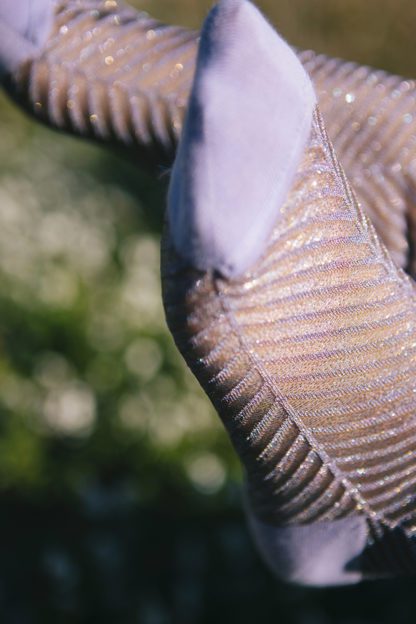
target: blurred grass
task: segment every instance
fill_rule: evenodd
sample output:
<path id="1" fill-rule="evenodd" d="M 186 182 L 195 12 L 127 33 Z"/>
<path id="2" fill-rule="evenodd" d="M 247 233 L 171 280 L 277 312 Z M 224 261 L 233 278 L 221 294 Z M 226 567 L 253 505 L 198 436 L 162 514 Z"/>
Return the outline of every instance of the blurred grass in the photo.
<path id="1" fill-rule="evenodd" d="M 240 511 L 239 468 L 227 439 L 210 406 L 181 361 L 166 330 L 160 300 L 158 245 L 165 193 L 164 181 L 153 179 L 105 150 L 36 126 L 2 97 L 0 101 L 0 513 L 0 621 L 22 624 L 36 622 L 138 622 L 142 624 L 269 621 L 278 617 L 286 624 L 413 622 L 411 584 L 386 583 L 386 600 L 377 598 L 384 585 L 328 592 L 310 592 L 277 586 L 261 565 L 250 544 Z M 263 0 L 259 5 L 291 43 L 416 77 L 413 26 L 416 22 L 416 4 L 400 0 Z M 167 21 L 198 27 L 211 3 L 200 0 L 143 0 L 134 4 Z"/>
<path id="2" fill-rule="evenodd" d="M 115 160 L 110 154 L 33 126 L 4 106 L 2 137 L 3 159 L 0 193 L 0 299 L 2 324 L 0 366 L 0 402 L 3 428 L 0 446 L 14 451 L 0 453 L 0 484 L 15 489 L 78 488 L 83 480 L 100 476 L 100 471 L 133 472 L 143 494 L 154 496 L 166 480 L 199 489 L 220 490 L 230 467 L 228 446 L 207 402 L 200 394 L 195 382 L 183 367 L 165 327 L 160 297 L 158 233 L 162 214 L 162 195 L 155 182 L 137 174 L 134 167 Z M 202 458 L 211 466 L 213 483 L 198 482 L 194 463 Z"/>

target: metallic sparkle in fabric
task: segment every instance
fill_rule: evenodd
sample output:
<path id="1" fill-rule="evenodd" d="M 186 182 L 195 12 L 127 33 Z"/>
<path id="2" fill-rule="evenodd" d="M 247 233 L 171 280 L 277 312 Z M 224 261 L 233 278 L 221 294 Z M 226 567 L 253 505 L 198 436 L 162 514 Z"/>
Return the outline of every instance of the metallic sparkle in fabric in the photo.
<path id="1" fill-rule="evenodd" d="M 248 274 L 231 282 L 211 273 L 201 274 L 187 269 L 173 251 L 167 232 L 162 257 L 163 290 L 167 320 L 180 350 L 214 404 L 246 468 L 250 501 L 257 516 L 269 524 L 284 525 L 338 519 L 355 513 L 366 517 L 372 542 L 385 545 L 386 536 L 411 537 L 416 529 L 416 466 L 414 460 L 416 449 L 416 390 L 414 380 L 416 364 L 416 321 L 415 296 L 411 280 L 395 267 L 353 195 L 326 136 L 320 115 L 316 112 L 309 146 L 263 256 Z M 395 561 L 396 571 L 406 569 L 412 556 L 410 548 L 404 562 Z"/>
<path id="2" fill-rule="evenodd" d="M 182 28 L 166 26 L 116 0 L 65 0 L 57 5 L 54 28 L 47 45 L 38 58 L 27 61 L 10 81 L 10 88 L 20 103 L 46 123 L 69 132 L 122 146 L 130 150 L 135 158 L 150 165 L 171 164 L 180 132 L 195 65 L 199 34 Z M 413 274 L 416 228 L 416 86 L 414 81 L 307 51 L 298 53 L 313 81 L 327 129 L 341 162 L 362 206 L 397 264 Z"/>

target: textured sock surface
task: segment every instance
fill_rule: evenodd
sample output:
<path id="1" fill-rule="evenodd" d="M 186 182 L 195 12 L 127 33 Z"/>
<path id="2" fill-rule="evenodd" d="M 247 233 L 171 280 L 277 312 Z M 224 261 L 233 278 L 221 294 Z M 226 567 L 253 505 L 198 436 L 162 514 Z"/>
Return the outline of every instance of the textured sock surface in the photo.
<path id="1" fill-rule="evenodd" d="M 415 183 L 416 179 L 415 141 L 416 133 L 415 82 L 374 69 L 308 52 L 300 52 L 299 57 L 308 73 L 312 76 L 318 96 L 319 104 L 329 135 L 348 178 L 364 210 L 369 217 L 397 265 L 407 269 L 414 277 L 415 271 L 415 260 L 414 256 L 416 227 Z"/>
<path id="2" fill-rule="evenodd" d="M 39 119 L 52 126 L 82 136 L 120 145 L 131 150 L 135 160 L 142 155 L 148 165 L 171 164 L 180 131 L 194 68 L 198 34 L 182 28 L 165 26 L 147 15 L 121 3 L 108 3 L 97 0 L 69 0 L 56 3 L 54 26 L 50 38 L 41 55 L 21 66 L 19 71 L 10 78 L 9 89 L 20 103 Z"/>
<path id="3" fill-rule="evenodd" d="M 263 258 L 241 280 L 224 280 L 210 273 L 189 272 L 167 242 L 163 255 L 165 304 L 168 322 L 181 352 L 214 403 L 246 467 L 251 504 L 257 516 L 269 524 L 305 524 L 361 514 L 366 520 L 373 539 L 399 527 L 410 537 L 415 529 L 416 435 L 414 376 L 416 361 L 414 292 L 410 281 L 395 268 L 360 209 L 338 165 L 318 112 L 314 119 L 310 143 Z"/>

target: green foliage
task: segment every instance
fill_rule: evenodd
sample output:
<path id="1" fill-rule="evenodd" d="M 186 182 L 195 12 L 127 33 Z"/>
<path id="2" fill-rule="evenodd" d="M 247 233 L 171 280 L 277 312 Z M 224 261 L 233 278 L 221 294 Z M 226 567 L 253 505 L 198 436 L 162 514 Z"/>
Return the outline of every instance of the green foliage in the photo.
<path id="1" fill-rule="evenodd" d="M 16 490 L 31 488 L 77 491 L 86 478 L 97 479 L 109 469 L 130 477 L 134 487 L 154 498 L 164 482 L 210 496 L 222 491 L 230 472 L 235 471 L 235 462 L 211 408 L 182 363 L 167 332 L 161 304 L 159 276 L 159 233 L 163 208 L 162 194 L 150 187 L 162 185 L 101 150 L 32 126 L 15 114 L 3 102 L 0 186 L 0 304 L 1 308 L 0 395 L 1 432 L 0 485 Z M 153 196 L 151 204 L 145 207 L 140 194 Z"/>

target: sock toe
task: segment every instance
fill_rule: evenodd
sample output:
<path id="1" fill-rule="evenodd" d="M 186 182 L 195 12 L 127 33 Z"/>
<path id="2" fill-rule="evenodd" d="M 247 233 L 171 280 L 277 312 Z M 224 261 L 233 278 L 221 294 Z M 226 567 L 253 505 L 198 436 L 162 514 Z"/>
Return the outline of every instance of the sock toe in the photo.
<path id="1" fill-rule="evenodd" d="M 196 72 L 185 125 L 172 175 L 168 206 L 171 231 L 177 251 L 195 267 L 204 270 L 215 270 L 228 277 L 235 277 L 249 268 L 260 256 L 291 184 L 309 136 L 315 101 L 312 85 L 301 64 L 289 46 L 273 29 L 253 4 L 246 0 L 223 0 L 212 11 L 206 20 L 202 33 Z"/>

